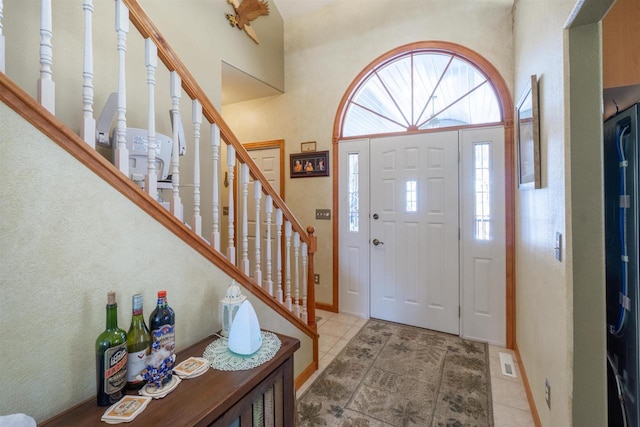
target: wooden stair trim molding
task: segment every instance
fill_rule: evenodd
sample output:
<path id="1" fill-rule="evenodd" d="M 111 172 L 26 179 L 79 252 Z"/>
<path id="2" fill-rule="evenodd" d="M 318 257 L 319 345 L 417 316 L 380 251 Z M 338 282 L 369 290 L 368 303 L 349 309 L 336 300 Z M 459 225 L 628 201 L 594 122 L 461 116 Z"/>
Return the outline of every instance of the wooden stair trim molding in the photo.
<path id="1" fill-rule="evenodd" d="M 280 304 L 263 289 L 255 284 L 225 257 L 216 251 L 204 240 L 198 236 L 158 203 L 103 157 L 88 145 L 76 134 L 12 81 L 4 73 L 0 73 L 0 100 L 47 136 L 53 141 L 99 176 L 191 247 L 243 286 L 250 292 L 307 335 L 317 344 L 318 335 L 316 331 Z"/>
<path id="2" fill-rule="evenodd" d="M 272 196 L 274 204 L 282 210 L 284 216 L 291 222 L 293 229 L 299 233 L 301 241 L 310 244 L 309 238 L 305 232 L 305 228 L 300 224 L 278 193 L 272 187 L 246 150 L 226 123 L 218 111 L 213 105 L 193 76 L 171 47 L 150 18 L 136 0 L 123 0 L 129 11 L 129 19 L 139 32 L 143 38 L 151 38 L 157 46 L 157 54 L 169 71 L 176 71 L 181 78 L 183 90 L 188 94 L 191 99 L 197 99 L 202 105 L 203 114 L 210 123 L 214 123 L 218 125 L 222 139 L 235 148 L 237 157 L 250 168 L 251 176 L 262 183 L 263 190 Z"/>

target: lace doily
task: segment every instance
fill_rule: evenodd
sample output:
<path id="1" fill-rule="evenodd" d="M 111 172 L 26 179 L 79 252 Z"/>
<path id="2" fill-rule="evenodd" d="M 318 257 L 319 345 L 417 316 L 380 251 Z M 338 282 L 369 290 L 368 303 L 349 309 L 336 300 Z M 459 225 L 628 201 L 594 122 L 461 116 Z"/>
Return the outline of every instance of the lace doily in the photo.
<path id="1" fill-rule="evenodd" d="M 259 350 L 254 354 L 247 356 L 238 355 L 230 351 L 228 347 L 228 339 L 217 339 L 207 346 L 202 357 L 208 360 L 212 368 L 224 371 L 234 371 L 251 369 L 260 365 L 272 359 L 281 347 L 281 342 L 275 334 L 265 331 L 261 331 L 262 339 L 262 344 Z"/>

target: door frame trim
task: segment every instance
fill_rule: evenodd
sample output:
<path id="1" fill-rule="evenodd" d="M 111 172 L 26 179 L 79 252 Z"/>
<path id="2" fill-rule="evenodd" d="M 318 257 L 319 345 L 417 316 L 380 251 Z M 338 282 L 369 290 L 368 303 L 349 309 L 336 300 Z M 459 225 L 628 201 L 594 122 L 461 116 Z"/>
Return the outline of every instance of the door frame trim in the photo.
<path id="1" fill-rule="evenodd" d="M 501 110 L 502 122 L 487 125 L 503 125 L 505 130 L 505 190 L 506 264 L 506 320 L 506 348 L 514 349 L 515 343 L 515 220 L 514 146 L 513 124 L 514 110 L 513 101 L 506 83 L 494 65 L 481 55 L 471 49 L 455 43 L 439 41 L 424 41 L 407 44 L 394 49 L 378 57 L 360 72 L 346 90 L 338 106 L 334 121 L 332 139 L 333 211 L 338 213 L 338 204 L 339 162 L 337 145 L 342 138 L 343 122 L 346 111 L 345 108 L 351 95 L 366 76 L 379 65 L 399 55 L 416 50 L 443 52 L 461 57 L 477 67 L 479 71 L 483 72 L 497 94 Z M 318 308 L 338 313 L 339 305 L 338 295 L 339 277 L 338 216 L 334 215 L 332 222 L 333 236 L 333 297 L 332 304 L 315 304 Z M 444 128 L 435 130 L 411 131 L 406 133 L 424 133 L 454 129 Z M 375 135 L 361 135 L 357 138 L 373 137 Z M 466 127 L 480 127 L 475 125 Z"/>

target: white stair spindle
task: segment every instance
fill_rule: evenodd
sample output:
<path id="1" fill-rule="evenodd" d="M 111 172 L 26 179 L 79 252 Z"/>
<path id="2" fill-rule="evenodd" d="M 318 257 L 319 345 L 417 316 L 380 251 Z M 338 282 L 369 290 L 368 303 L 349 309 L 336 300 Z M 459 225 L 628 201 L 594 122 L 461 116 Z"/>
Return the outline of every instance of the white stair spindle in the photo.
<path id="1" fill-rule="evenodd" d="M 227 258 L 233 265 L 237 265 L 236 260 L 234 241 L 234 182 L 235 152 L 235 148 L 229 144 L 227 147 L 227 156 L 228 178 L 229 185 L 228 188 L 228 235 Z"/>
<path id="2" fill-rule="evenodd" d="M 52 9 L 51 0 L 41 0 L 41 10 L 40 33 L 41 37 L 40 46 L 40 78 L 38 79 L 37 92 L 38 102 L 50 112 L 55 115 L 55 84 L 52 79 L 53 48 L 52 41 Z"/>
<path id="3" fill-rule="evenodd" d="M 301 318 L 305 324 L 308 324 L 307 298 L 308 280 L 308 248 L 307 243 L 303 242 L 301 247 L 302 255 L 302 307 Z"/>
<path id="4" fill-rule="evenodd" d="M 281 209 L 277 207 L 276 212 L 276 228 L 277 232 L 276 241 L 276 268 L 277 280 L 276 278 L 277 290 L 276 294 L 278 302 L 283 303 L 282 273 L 282 237 L 283 215 Z"/>
<path id="5" fill-rule="evenodd" d="M 266 275 L 265 287 L 270 296 L 274 296 L 273 290 L 272 273 L 272 249 L 271 228 L 272 220 L 271 216 L 273 211 L 272 197 L 268 194 L 265 199 L 266 240 L 266 259 L 265 263 Z"/>
<path id="6" fill-rule="evenodd" d="M 300 254 L 300 237 L 298 232 L 296 231 L 293 235 L 294 256 L 293 260 L 294 264 L 294 291 L 293 308 L 294 314 L 298 317 L 300 317 L 301 310 L 300 303 L 300 278 L 299 274 Z"/>
<path id="7" fill-rule="evenodd" d="M 114 155 L 114 162 L 116 167 L 124 174 L 129 177 L 129 154 L 126 143 L 126 75 L 125 68 L 126 46 L 126 40 L 129 29 L 129 12 L 127 7 L 123 4 L 122 0 L 116 0 L 116 22 L 118 61 L 119 68 L 118 75 L 117 129 L 116 131 L 117 139 L 117 144 Z"/>
<path id="8" fill-rule="evenodd" d="M 292 230 L 292 226 L 290 221 L 286 220 L 285 223 L 285 297 L 286 295 L 285 303 L 286 307 L 292 312 L 291 282 L 291 250 Z"/>
<path id="9" fill-rule="evenodd" d="M 147 152 L 148 170 L 145 176 L 145 187 L 148 194 L 156 201 L 158 196 L 157 184 L 158 176 L 156 168 L 156 146 L 155 123 L 155 73 L 157 66 L 157 48 L 152 39 L 148 38 L 145 41 L 145 63 L 147 70 L 148 98 L 148 141 Z"/>
<path id="10" fill-rule="evenodd" d="M 260 214 L 261 209 L 262 187 L 261 182 L 255 179 L 254 184 L 255 211 L 255 264 L 254 281 L 260 286 L 262 286 L 261 257 L 261 240 L 260 229 L 261 225 Z"/>
<path id="11" fill-rule="evenodd" d="M 170 168 L 172 184 L 172 195 L 170 203 L 170 211 L 178 220 L 183 221 L 183 207 L 179 192 L 179 161 L 180 149 L 179 140 L 181 121 L 179 105 L 182 91 L 181 88 L 181 79 L 175 70 L 170 73 L 170 95 L 172 99 L 171 120 L 172 118 L 172 151 Z"/>
<path id="12" fill-rule="evenodd" d="M 212 165 L 213 178 L 212 189 L 212 207 L 213 211 L 212 216 L 212 231 L 211 240 L 216 251 L 220 252 L 219 207 L 219 189 L 220 181 L 219 176 L 220 164 L 220 160 L 219 156 L 220 152 L 220 132 L 219 127 L 215 124 L 211 124 Z"/>
<path id="13" fill-rule="evenodd" d="M 250 265 L 248 255 L 248 196 L 249 174 L 249 170 L 248 165 L 243 163 L 241 166 L 241 173 L 242 195 L 243 200 L 242 221 L 242 261 L 241 265 L 243 271 L 246 275 L 250 275 Z"/>
<path id="14" fill-rule="evenodd" d="M 96 140 L 96 121 L 93 115 L 93 104 L 94 100 L 93 83 L 93 53 L 92 30 L 92 18 L 94 10 L 93 0 L 83 0 L 84 20 L 84 40 L 83 63 L 83 89 L 82 93 L 83 105 L 83 116 L 80 131 L 80 136 L 91 148 L 95 148 Z"/>
<path id="15" fill-rule="evenodd" d="M 5 73 L 6 69 L 5 60 L 6 56 L 5 41 L 5 37 L 3 33 L 3 0 L 0 0 L 0 72 Z"/>
<path id="16" fill-rule="evenodd" d="M 202 221 L 200 213 L 200 157 L 199 152 L 200 128 L 202 121 L 202 106 L 198 100 L 192 100 L 192 119 L 194 127 L 194 202 L 193 225 L 193 229 L 196 234 L 200 236 L 202 235 Z"/>

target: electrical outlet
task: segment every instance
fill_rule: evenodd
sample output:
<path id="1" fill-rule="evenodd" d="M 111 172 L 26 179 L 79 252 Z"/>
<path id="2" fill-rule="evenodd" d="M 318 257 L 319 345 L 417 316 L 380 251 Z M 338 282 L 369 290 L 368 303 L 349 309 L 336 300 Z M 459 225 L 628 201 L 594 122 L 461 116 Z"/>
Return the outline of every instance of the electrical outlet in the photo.
<path id="1" fill-rule="evenodd" d="M 228 216 L 229 214 L 229 208 L 228 206 L 224 206 L 223 209 L 223 216 Z"/>
<path id="2" fill-rule="evenodd" d="M 320 283 L 320 275 L 318 274 L 314 274 L 314 284 L 319 285 Z"/>
<path id="3" fill-rule="evenodd" d="M 550 409 L 551 404 L 551 400 L 550 395 L 551 395 L 550 386 L 550 382 L 547 377 L 545 380 L 545 400 L 549 409 Z"/>

